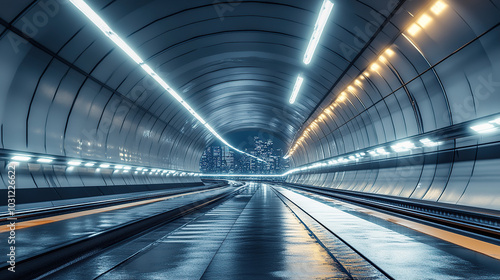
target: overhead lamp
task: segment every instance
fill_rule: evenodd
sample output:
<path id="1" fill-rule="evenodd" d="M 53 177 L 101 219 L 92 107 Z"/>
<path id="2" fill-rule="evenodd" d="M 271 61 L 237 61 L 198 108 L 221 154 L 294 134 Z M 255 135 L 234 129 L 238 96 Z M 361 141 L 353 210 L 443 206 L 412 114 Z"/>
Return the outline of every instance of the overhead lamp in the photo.
<path id="1" fill-rule="evenodd" d="M 492 132 L 497 131 L 497 129 L 493 124 L 489 123 L 484 123 L 486 124 L 475 125 L 477 126 L 473 126 L 470 128 L 479 133 L 488 133 Z"/>
<path id="2" fill-rule="evenodd" d="M 15 161 L 20 161 L 25 162 L 31 160 L 31 157 L 26 155 L 16 155 L 11 158 L 11 159 Z"/>
<path id="3" fill-rule="evenodd" d="M 42 163 L 49 163 L 53 162 L 54 159 L 52 158 L 39 158 L 37 161 L 37 162 Z"/>
<path id="4" fill-rule="evenodd" d="M 90 162 L 88 163 L 87 163 L 83 166 L 88 167 L 92 167 L 96 164 L 94 162 Z"/>
<path id="5" fill-rule="evenodd" d="M 331 1 L 325 0 L 322 6 L 316 23 L 314 29 L 313 33 L 306 51 L 303 61 L 307 66 L 311 61 L 320 39 L 325 27 L 334 5 Z"/>
<path id="6" fill-rule="evenodd" d="M 200 115 L 195 112 L 190 105 L 153 70 L 148 66 L 136 52 L 112 30 L 102 18 L 83 0 L 70 0 L 71 3 L 77 8 L 97 27 L 112 41 L 136 63 L 151 77 L 173 97 L 193 116 L 202 124 L 218 139 L 227 146 L 232 149 L 249 157 L 259 158 L 239 150 L 232 146 L 215 131 Z"/>
<path id="7" fill-rule="evenodd" d="M 130 166 L 124 166 L 123 169 L 126 170 L 130 170 L 133 168 Z"/>
<path id="8" fill-rule="evenodd" d="M 115 165 L 114 168 L 117 169 L 123 169 L 124 166 L 122 165 Z"/>
<path id="9" fill-rule="evenodd" d="M 83 163 L 80 161 L 69 161 L 67 164 L 71 166 L 79 166 Z"/>
<path id="10" fill-rule="evenodd" d="M 297 97 L 304 80 L 302 76 L 300 74 L 297 78 L 296 82 L 294 86 L 292 94 L 289 101 L 290 104 L 294 104 L 295 101 Z"/>
<path id="11" fill-rule="evenodd" d="M 110 164 L 109 164 L 103 163 L 105 164 L 101 164 L 100 167 L 103 168 L 109 168 L 110 166 Z"/>
<path id="12" fill-rule="evenodd" d="M 141 171 L 145 168 L 140 167 L 137 167 L 136 169 L 137 171 Z"/>

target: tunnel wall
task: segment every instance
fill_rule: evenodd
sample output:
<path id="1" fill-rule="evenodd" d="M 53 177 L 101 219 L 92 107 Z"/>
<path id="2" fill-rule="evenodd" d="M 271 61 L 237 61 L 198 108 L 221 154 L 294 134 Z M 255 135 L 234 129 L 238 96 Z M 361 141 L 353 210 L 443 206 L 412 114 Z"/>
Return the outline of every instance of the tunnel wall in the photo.
<path id="1" fill-rule="evenodd" d="M 412 35 L 407 31 L 412 25 L 402 14 L 395 16 L 357 60 L 319 108 L 308 125 L 310 129 L 292 157 L 293 165 L 297 167 L 324 159 L 419 135 L 431 134 L 438 139 L 448 128 L 500 113 L 500 51 L 499 4 L 494 1 L 445 1 L 450 5 L 439 15 L 434 15 L 430 7 L 413 11 L 409 5 L 405 6 L 418 20 L 424 13 L 432 18 L 430 23 Z M 499 135 L 487 134 L 444 140 L 443 145 L 423 151 L 428 156 L 410 155 L 400 158 L 393 154 L 385 157 L 394 161 L 389 167 L 374 159 L 372 165 L 354 165 L 344 170 L 340 169 L 322 172 L 294 174 L 287 178 L 288 182 L 308 185 L 351 190 L 466 205 L 500 210 L 500 162 Z M 393 51 L 392 56 L 384 51 L 388 48 Z"/>
<path id="2" fill-rule="evenodd" d="M 198 171 L 201 154 L 210 137 L 207 131 L 188 113 L 132 61 L 93 26 L 85 26 L 88 21 L 72 18 L 75 14 L 74 8 L 66 1 L 42 1 L 35 3 L 20 2 L 7 4 L 7 8 L 0 13 L 0 91 L 0 149 L 6 153 L 30 153 L 74 159 L 188 171 Z M 71 172 L 65 172 L 65 166 L 31 164 L 21 164 L 17 176 L 17 188 L 61 188 L 70 187 L 184 183 L 191 182 L 201 184 L 200 178 L 192 177 L 163 177 L 108 174 L 105 170 L 96 174 L 94 169 L 79 168 Z M 6 172 L 1 172 L 0 188 L 6 188 Z M 0 165 L 5 169 L 5 162 Z"/>

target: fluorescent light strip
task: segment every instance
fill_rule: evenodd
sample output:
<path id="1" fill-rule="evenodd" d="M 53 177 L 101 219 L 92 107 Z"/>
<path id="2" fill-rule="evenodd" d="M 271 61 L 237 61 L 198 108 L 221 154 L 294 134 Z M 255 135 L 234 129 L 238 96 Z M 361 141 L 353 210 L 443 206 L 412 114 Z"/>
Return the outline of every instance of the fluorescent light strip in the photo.
<path id="1" fill-rule="evenodd" d="M 11 159 L 15 161 L 24 161 L 22 162 L 28 161 L 32 158 L 31 157 L 22 155 L 16 155 L 18 156 L 13 156 Z"/>
<path id="2" fill-rule="evenodd" d="M 289 101 L 290 104 L 294 104 L 295 101 L 297 97 L 304 80 L 302 76 L 300 74 L 297 78 L 295 85 L 293 89 L 293 91 Z"/>
<path id="3" fill-rule="evenodd" d="M 306 65 L 310 63 L 318 44 L 321 37 L 326 24 L 331 13 L 332 9 L 334 5 L 331 1 L 325 0 L 322 6 L 321 10 L 314 28 L 314 31 L 306 51 L 303 61 Z"/>
<path id="4" fill-rule="evenodd" d="M 267 175 L 250 174 L 244 175 L 246 174 L 202 174 L 199 176 L 206 177 L 282 177 L 286 175 L 286 174 Z"/>
<path id="5" fill-rule="evenodd" d="M 42 163 L 50 163 L 54 160 L 51 158 L 41 158 L 37 160 L 37 162 Z"/>
<path id="6" fill-rule="evenodd" d="M 144 69 L 146 73 L 152 77 L 156 81 L 183 106 L 200 122 L 217 138 L 233 150 L 245 155 L 256 159 L 260 161 L 266 161 L 257 157 L 237 149 L 224 140 L 214 129 L 210 127 L 208 123 L 192 109 L 190 105 L 183 100 L 181 96 L 156 74 L 154 70 L 143 61 L 139 55 L 116 34 L 98 14 L 93 11 L 91 7 L 86 4 L 84 0 L 70 0 L 71 3 L 77 8 L 90 20 L 108 37 L 132 59 Z"/>
<path id="7" fill-rule="evenodd" d="M 485 124 L 481 124 L 473 126 L 470 128 L 479 133 L 488 133 L 492 132 L 497 131 L 497 129 L 493 124 L 489 123 L 483 123 Z"/>

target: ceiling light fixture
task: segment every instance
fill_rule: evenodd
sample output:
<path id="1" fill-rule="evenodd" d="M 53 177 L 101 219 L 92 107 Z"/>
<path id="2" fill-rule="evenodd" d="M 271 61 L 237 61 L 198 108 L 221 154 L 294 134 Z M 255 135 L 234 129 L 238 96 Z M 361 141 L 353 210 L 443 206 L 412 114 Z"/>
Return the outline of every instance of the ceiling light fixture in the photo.
<path id="1" fill-rule="evenodd" d="M 110 39 L 133 60 L 144 69 L 144 71 L 158 83 L 184 107 L 218 139 L 232 149 L 240 153 L 264 162 L 264 160 L 235 148 L 235 147 L 231 145 L 218 134 L 202 117 L 195 112 L 189 104 L 184 101 L 182 97 L 151 69 L 131 47 L 118 36 L 96 12 L 83 0 L 70 0 L 71 3 L 77 8 L 91 21 Z"/>
<path id="2" fill-rule="evenodd" d="M 318 44 L 325 27 L 334 5 L 331 1 L 325 0 L 321 8 L 317 21 L 315 25 L 313 34 L 311 38 L 304 57 L 303 61 L 307 66 L 311 61 Z"/>
<path id="3" fill-rule="evenodd" d="M 293 89 L 293 91 L 289 101 L 290 104 L 294 104 L 295 101 L 297 97 L 304 80 L 302 76 L 300 74 L 297 78 L 295 85 Z"/>

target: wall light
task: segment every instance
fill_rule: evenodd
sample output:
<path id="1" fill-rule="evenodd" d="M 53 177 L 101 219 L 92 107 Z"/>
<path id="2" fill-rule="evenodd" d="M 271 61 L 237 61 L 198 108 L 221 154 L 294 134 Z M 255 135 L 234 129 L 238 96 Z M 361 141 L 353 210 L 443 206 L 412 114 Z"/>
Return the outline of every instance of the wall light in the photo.
<path id="1" fill-rule="evenodd" d="M 435 142 L 427 138 L 423 139 L 421 139 L 420 142 L 425 145 L 423 146 L 432 147 L 437 146 L 441 144 L 441 142 Z"/>
<path id="2" fill-rule="evenodd" d="M 31 160 L 31 157 L 30 156 L 22 155 L 17 155 L 15 156 L 14 156 L 11 158 L 12 160 L 25 162 Z"/>
<path id="3" fill-rule="evenodd" d="M 496 119 L 492 121 L 490 121 L 490 123 L 494 123 L 495 124 L 500 125 L 500 118 L 499 118 L 497 119 Z"/>
<path id="4" fill-rule="evenodd" d="M 401 142 L 396 144 L 390 147 L 396 152 L 403 152 L 408 151 L 417 147 L 415 145 L 414 143 L 409 141 L 404 141 L 406 142 Z"/>
<path id="5" fill-rule="evenodd" d="M 432 21 L 432 18 L 426 14 L 423 14 L 417 21 L 418 25 L 419 25 L 424 28 Z"/>
<path id="6" fill-rule="evenodd" d="M 412 24 L 408 29 L 407 31 L 411 36 L 415 36 L 421 29 L 421 27 L 416 24 Z"/>
<path id="7" fill-rule="evenodd" d="M 477 126 L 473 126 L 470 128 L 479 133 L 488 133 L 492 132 L 497 131 L 497 129 L 493 124 L 489 123 L 484 123 L 486 124 L 475 125 Z"/>
<path id="8" fill-rule="evenodd" d="M 438 15 L 448 6 L 443 1 L 438 1 L 431 7 L 431 11 L 436 15 Z"/>
<path id="9" fill-rule="evenodd" d="M 377 150 L 376 148 L 376 153 L 382 155 L 386 155 L 390 153 L 386 151 L 385 148 L 378 148 Z"/>

